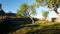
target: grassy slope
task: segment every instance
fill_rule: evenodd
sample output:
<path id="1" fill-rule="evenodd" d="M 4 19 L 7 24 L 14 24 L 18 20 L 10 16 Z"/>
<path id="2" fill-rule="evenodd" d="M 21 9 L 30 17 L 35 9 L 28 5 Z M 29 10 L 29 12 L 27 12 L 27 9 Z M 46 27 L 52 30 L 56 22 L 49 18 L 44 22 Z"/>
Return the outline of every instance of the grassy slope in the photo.
<path id="1" fill-rule="evenodd" d="M 25 25 L 18 25 L 19 26 L 21 27 L 18 30 L 10 32 L 9 34 L 60 34 L 60 23 L 57 22 L 48 22 L 48 21 L 38 20 L 35 24 L 25 24 Z M 17 26 L 17 25 L 16 26 Z M 17 28 L 17 27 L 16 28 Z"/>

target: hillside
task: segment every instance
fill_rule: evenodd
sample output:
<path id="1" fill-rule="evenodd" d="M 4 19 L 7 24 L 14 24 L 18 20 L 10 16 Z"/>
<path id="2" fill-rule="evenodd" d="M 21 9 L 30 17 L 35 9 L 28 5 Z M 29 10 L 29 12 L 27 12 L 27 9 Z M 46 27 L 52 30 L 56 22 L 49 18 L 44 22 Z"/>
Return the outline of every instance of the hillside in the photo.
<path id="1" fill-rule="evenodd" d="M 0 34 L 60 34 L 60 23 L 56 22 L 52 22 L 40 20 L 35 21 L 35 24 L 28 23 L 31 22 L 29 19 L 25 18 L 26 19 L 22 18 L 24 19 L 20 18 L 19 21 L 16 19 L 9 18 L 9 19 L 1 23 L 3 24 L 0 24 Z M 19 22 L 19 23 L 18 24 L 18 22 Z M 21 23 L 22 23 L 22 24 L 21 25 Z"/>

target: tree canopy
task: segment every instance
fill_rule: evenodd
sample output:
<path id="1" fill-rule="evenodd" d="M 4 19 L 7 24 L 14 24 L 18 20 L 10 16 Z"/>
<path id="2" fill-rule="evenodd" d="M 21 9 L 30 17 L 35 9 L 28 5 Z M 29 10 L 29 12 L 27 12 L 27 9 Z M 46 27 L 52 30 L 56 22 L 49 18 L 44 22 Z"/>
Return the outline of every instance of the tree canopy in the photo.
<path id="1" fill-rule="evenodd" d="M 34 7 L 32 6 L 34 5 L 29 6 L 28 4 L 24 3 L 22 3 L 19 10 L 17 10 L 17 14 L 20 15 L 24 16 L 25 17 L 29 17 L 29 15 L 35 15 L 36 13 L 36 11 Z"/>
<path id="2" fill-rule="evenodd" d="M 48 9 L 49 8 L 53 9 L 56 13 L 58 13 L 57 9 L 60 5 L 60 0 L 36 0 L 36 4 L 37 6 L 44 5 L 42 6 L 48 5 Z"/>

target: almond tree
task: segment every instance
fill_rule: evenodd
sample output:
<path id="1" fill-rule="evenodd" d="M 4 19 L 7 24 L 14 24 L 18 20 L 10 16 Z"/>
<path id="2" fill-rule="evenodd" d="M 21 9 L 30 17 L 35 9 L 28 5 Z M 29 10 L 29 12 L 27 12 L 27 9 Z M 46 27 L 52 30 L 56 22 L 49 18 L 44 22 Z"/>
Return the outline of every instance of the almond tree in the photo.
<path id="1" fill-rule="evenodd" d="M 36 15 L 36 11 L 34 7 L 31 5 L 30 7 L 28 4 L 24 3 L 22 3 L 19 10 L 17 10 L 17 14 L 21 15 L 26 18 L 29 17 L 32 21 L 33 25 L 34 23 L 34 21 L 32 16 L 30 15 Z"/>

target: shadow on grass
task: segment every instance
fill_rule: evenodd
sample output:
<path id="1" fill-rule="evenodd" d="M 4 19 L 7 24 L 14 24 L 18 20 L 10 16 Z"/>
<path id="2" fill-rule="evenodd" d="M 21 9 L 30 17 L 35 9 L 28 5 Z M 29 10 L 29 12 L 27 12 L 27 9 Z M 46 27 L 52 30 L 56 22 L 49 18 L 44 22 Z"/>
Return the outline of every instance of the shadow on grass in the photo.
<path id="1" fill-rule="evenodd" d="M 41 29 L 33 30 L 34 31 L 29 31 L 25 34 L 60 34 L 60 24 L 53 24 L 55 25 L 45 26 Z"/>
<path id="2" fill-rule="evenodd" d="M 31 24 L 31 20 L 27 18 L 7 18 L 3 20 L 5 20 L 6 21 L 2 21 L 0 24 L 0 34 L 8 34 L 9 32 L 13 32 L 19 29 L 26 27 L 35 27 L 39 25 L 33 25 L 25 26 L 21 26 L 23 23 L 23 25 L 27 24 Z"/>

